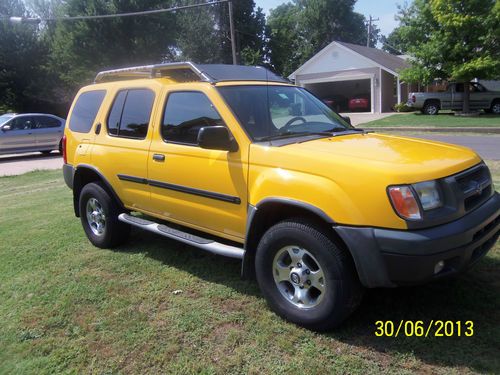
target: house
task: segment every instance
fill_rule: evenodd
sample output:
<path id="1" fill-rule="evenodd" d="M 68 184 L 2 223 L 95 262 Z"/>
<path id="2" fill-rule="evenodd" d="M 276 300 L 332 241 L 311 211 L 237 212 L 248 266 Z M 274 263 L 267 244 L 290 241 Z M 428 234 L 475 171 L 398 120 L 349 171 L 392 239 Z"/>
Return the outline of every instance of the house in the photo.
<path id="1" fill-rule="evenodd" d="M 298 85 L 306 88 L 322 99 L 334 98 L 341 105 L 335 109 L 344 112 L 348 111 L 347 104 L 348 100 L 356 97 L 365 96 L 370 99 L 367 112 L 378 113 L 391 111 L 394 104 L 407 100 L 408 90 L 407 85 L 400 82 L 398 72 L 409 66 L 405 58 L 396 56 L 378 49 L 342 42 L 334 41 L 319 52 L 306 62 L 288 77 Z"/>

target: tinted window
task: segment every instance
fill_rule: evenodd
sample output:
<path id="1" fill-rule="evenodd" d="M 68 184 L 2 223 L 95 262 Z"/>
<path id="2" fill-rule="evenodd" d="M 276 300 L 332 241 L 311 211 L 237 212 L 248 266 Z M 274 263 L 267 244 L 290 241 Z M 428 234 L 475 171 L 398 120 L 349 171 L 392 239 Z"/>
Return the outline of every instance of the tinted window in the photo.
<path id="1" fill-rule="evenodd" d="M 57 119 L 52 117 L 46 116 L 36 116 L 35 118 L 34 116 L 35 126 L 37 128 L 53 128 L 60 127 L 61 125 L 60 121 Z"/>
<path id="2" fill-rule="evenodd" d="M 108 118 L 108 133 L 112 135 L 118 135 L 118 131 L 121 119 L 123 107 L 127 93 L 127 91 L 120 91 L 116 97 L 113 104 L 111 111 Z"/>
<path id="3" fill-rule="evenodd" d="M 108 118 L 108 130 L 109 134 L 123 137 L 132 138 L 143 139 L 147 134 L 150 116 L 154 100 L 154 93 L 146 89 L 132 89 L 130 90 L 120 91 L 116 97 Z"/>
<path id="4" fill-rule="evenodd" d="M 208 126 L 225 125 L 210 101 L 202 92 L 176 92 L 169 95 L 167 99 L 161 131 L 163 139 L 167 141 L 191 144 L 197 144 L 198 133 L 200 128 Z"/>
<path id="5" fill-rule="evenodd" d="M 33 120 L 32 117 L 29 117 L 26 116 L 22 117 L 17 117 L 12 120 L 9 124 L 11 126 L 11 130 L 28 130 L 34 128 L 33 124 Z"/>
<path id="6" fill-rule="evenodd" d="M 119 136 L 138 138 L 145 138 L 148 128 L 151 111 L 154 99 L 154 94 L 152 91 L 144 89 L 139 89 L 137 90 L 129 90 L 125 102 L 124 108 L 122 113 L 119 131 Z"/>
<path id="7" fill-rule="evenodd" d="M 98 90 L 96 91 L 91 91 L 83 93 L 79 96 L 71 114 L 69 127 L 73 132 L 87 133 L 90 131 L 98 111 L 105 95 L 105 90 Z"/>

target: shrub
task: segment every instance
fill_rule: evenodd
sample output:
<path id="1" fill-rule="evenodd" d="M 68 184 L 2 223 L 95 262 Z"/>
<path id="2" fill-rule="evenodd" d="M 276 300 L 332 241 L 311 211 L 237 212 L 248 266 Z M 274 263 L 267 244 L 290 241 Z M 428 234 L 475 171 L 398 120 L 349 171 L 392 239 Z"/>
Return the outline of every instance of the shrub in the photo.
<path id="1" fill-rule="evenodd" d="M 393 108 L 396 112 L 411 112 L 416 111 L 416 109 L 412 107 L 409 107 L 406 103 L 402 102 L 403 103 L 395 104 Z"/>

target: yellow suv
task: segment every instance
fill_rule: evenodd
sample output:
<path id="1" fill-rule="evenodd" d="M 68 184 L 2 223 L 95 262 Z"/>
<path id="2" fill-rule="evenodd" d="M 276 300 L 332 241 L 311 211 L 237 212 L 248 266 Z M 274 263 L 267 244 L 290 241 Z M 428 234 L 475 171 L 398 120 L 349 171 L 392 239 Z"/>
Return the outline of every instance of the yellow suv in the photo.
<path id="1" fill-rule="evenodd" d="M 325 330 L 340 324 L 358 304 L 364 287 L 390 287 L 427 282 L 462 271 L 477 261 L 493 246 L 500 232 L 500 199 L 494 188 L 489 170 L 477 154 L 467 148 L 424 140 L 370 133 L 354 127 L 305 89 L 297 87 L 262 67 L 173 63 L 115 70 L 98 73 L 94 84 L 80 89 L 71 108 L 64 138 L 64 178 L 73 193 L 74 210 L 94 246 L 105 248 L 115 246 L 126 240 L 131 225 L 217 254 L 242 259 L 244 277 L 255 277 L 271 308 L 284 318 L 314 330 Z"/>

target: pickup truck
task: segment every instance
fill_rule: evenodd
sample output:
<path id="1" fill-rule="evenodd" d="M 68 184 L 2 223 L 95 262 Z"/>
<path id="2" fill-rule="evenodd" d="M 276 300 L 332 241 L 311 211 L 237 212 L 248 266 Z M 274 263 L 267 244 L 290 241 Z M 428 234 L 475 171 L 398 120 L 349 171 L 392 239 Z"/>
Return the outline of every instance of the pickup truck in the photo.
<path id="1" fill-rule="evenodd" d="M 424 93 L 420 92 L 414 92 L 409 94 L 407 105 L 416 109 L 420 109 L 422 113 L 430 115 L 437 115 L 440 109 L 462 110 L 463 106 L 463 101 L 464 83 L 453 83 L 448 85 L 447 90 L 443 92 Z M 500 92 L 490 91 L 482 85 L 478 83 L 470 82 L 470 109 L 477 110 L 482 109 L 489 113 L 500 114 Z"/>

